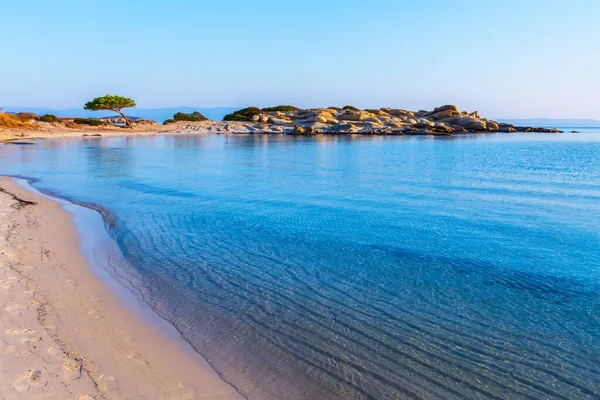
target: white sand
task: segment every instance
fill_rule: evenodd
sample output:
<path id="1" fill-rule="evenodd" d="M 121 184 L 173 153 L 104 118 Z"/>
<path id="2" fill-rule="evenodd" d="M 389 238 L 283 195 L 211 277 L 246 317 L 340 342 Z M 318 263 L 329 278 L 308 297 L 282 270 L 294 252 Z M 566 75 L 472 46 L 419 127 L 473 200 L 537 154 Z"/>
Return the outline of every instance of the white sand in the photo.
<path id="1" fill-rule="evenodd" d="M 56 202 L 30 193 L 8 178 L 0 177 L 0 237 L 0 399 L 79 399 L 238 399 L 242 397 L 194 354 L 188 354 L 183 347 L 164 337 L 154 328 L 137 319 L 123 307 L 108 287 L 96 279 L 79 250 L 79 238 L 68 214 Z M 36 204 L 26 204 L 16 199 L 30 201 Z"/>
<path id="2" fill-rule="evenodd" d="M 86 126 L 81 126 L 76 129 L 72 129 L 61 125 L 53 125 L 49 123 L 37 123 L 36 129 L 0 129 L 0 141 L 4 141 L 44 139 L 92 137 L 97 134 L 103 137 L 128 137 L 162 135 L 190 135 L 225 134 L 225 124 L 229 124 L 229 133 L 233 134 L 270 133 L 280 133 L 276 125 L 259 124 L 244 122 L 203 121 L 201 122 L 179 122 L 167 125 L 142 125 L 130 129 L 113 126 L 102 126 L 98 127 Z"/>

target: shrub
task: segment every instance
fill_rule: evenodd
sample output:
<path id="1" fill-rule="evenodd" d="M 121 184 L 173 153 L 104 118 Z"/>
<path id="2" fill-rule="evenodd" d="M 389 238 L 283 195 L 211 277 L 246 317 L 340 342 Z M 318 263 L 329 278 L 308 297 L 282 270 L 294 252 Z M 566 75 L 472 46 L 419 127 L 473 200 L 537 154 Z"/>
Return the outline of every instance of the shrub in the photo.
<path id="1" fill-rule="evenodd" d="M 64 122 L 65 127 L 72 129 L 76 129 L 79 128 L 79 125 L 76 124 L 72 121 L 68 121 Z"/>
<path id="2" fill-rule="evenodd" d="M 347 105 L 342 108 L 345 110 L 349 110 L 358 111 L 360 110 L 356 107 L 349 105 Z"/>
<path id="3" fill-rule="evenodd" d="M 177 122 L 176 121 L 175 119 L 168 119 L 164 121 L 163 124 L 163 125 L 167 125 L 173 123 Z"/>
<path id="4" fill-rule="evenodd" d="M 175 114 L 174 113 L 173 120 L 176 121 L 205 121 L 209 119 L 207 118 L 200 113 L 196 111 L 195 111 L 190 114 L 179 112 Z"/>
<path id="5" fill-rule="evenodd" d="M 21 121 L 24 122 L 33 120 L 37 119 L 37 115 L 33 113 L 23 112 L 21 112 L 17 114 L 17 118 Z"/>
<path id="6" fill-rule="evenodd" d="M 380 109 L 365 109 L 364 111 L 371 113 L 378 114 L 379 110 Z"/>
<path id="7" fill-rule="evenodd" d="M 47 122 L 52 123 L 59 122 L 59 120 L 57 116 L 53 114 L 46 114 L 42 116 L 38 119 L 42 122 Z"/>
<path id="8" fill-rule="evenodd" d="M 338 107 L 330 106 L 332 107 L 327 107 L 327 109 L 329 109 L 339 111 L 342 109 Z"/>
<path id="9" fill-rule="evenodd" d="M 256 115 L 260 114 L 261 110 L 256 107 L 249 107 L 237 111 L 227 115 L 222 119 L 225 121 L 252 121 L 252 117 Z"/>
<path id="10" fill-rule="evenodd" d="M 262 111 L 265 112 L 275 112 L 279 111 L 280 112 L 298 111 L 301 109 L 299 108 L 294 106 L 288 105 L 279 105 L 279 106 L 263 108 Z"/>
<path id="11" fill-rule="evenodd" d="M 89 118 L 76 118 L 72 121 L 77 124 L 81 124 L 93 126 L 98 126 L 103 125 L 103 122 L 97 119 Z"/>
<path id="12" fill-rule="evenodd" d="M 28 122 L 23 122 L 17 115 L 2 113 L 0 113 L 0 128 L 32 128 L 33 126 Z"/>

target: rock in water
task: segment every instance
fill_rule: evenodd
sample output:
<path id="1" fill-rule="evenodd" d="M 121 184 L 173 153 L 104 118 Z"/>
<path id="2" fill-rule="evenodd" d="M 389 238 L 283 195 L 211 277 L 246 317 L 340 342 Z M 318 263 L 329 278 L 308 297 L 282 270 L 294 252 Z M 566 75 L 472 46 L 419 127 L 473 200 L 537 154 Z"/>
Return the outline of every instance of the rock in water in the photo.
<path id="1" fill-rule="evenodd" d="M 435 108 L 431 111 L 421 110 L 417 112 L 400 109 L 385 108 L 362 110 L 355 107 L 347 107 L 343 109 L 331 108 L 320 108 L 303 110 L 289 106 L 279 106 L 261 110 L 257 109 L 259 113 L 251 117 L 253 124 L 247 127 L 249 132 L 284 132 L 298 135 L 324 133 L 399 134 L 443 134 L 475 132 L 560 132 L 556 129 L 550 128 L 516 127 L 510 124 L 501 123 L 481 117 L 477 111 L 473 112 L 461 111 L 454 105 L 444 105 Z"/>
<path id="2" fill-rule="evenodd" d="M 487 130 L 487 126 L 486 122 L 478 118 L 470 117 L 461 117 L 453 123 L 463 127 L 469 131 L 477 132 L 478 131 L 483 131 Z"/>
<path id="3" fill-rule="evenodd" d="M 298 126 L 294 126 L 293 133 L 293 134 L 300 135 L 305 134 L 306 131 L 305 128 Z"/>
<path id="4" fill-rule="evenodd" d="M 499 125 L 497 122 L 489 120 L 487 120 L 486 123 L 486 127 L 488 131 L 498 131 L 499 129 Z"/>

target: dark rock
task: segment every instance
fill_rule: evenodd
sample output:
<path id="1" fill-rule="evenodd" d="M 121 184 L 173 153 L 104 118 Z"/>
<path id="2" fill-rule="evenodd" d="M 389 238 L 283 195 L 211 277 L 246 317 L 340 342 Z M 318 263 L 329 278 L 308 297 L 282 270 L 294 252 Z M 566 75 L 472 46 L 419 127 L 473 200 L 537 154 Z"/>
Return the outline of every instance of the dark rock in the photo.
<path id="1" fill-rule="evenodd" d="M 396 129 L 397 130 L 392 130 L 387 134 L 390 135 L 404 135 L 405 131 Z"/>
<path id="2" fill-rule="evenodd" d="M 467 133 L 468 131 L 464 127 L 457 125 L 451 125 L 452 130 L 453 128 L 453 133 Z"/>
<path id="3" fill-rule="evenodd" d="M 436 112 L 428 114 L 428 118 L 431 118 L 435 120 L 438 120 L 452 117 L 458 114 L 458 113 L 452 110 L 444 110 L 442 111 Z"/>
<path id="4" fill-rule="evenodd" d="M 422 128 L 410 132 L 405 134 L 416 135 L 432 135 L 436 134 L 436 130 L 435 132 L 432 128 Z"/>
<path id="5" fill-rule="evenodd" d="M 460 120 L 462 118 L 459 116 L 455 116 L 451 117 L 443 118 L 437 121 L 440 122 L 441 122 L 452 125 L 456 125 L 456 122 Z"/>
<path id="6" fill-rule="evenodd" d="M 487 130 L 487 122 L 478 118 L 468 117 L 461 117 L 453 123 L 463 127 L 469 131 L 483 131 Z"/>
<path id="7" fill-rule="evenodd" d="M 415 125 L 414 123 L 414 127 L 419 129 L 424 128 L 431 128 L 435 126 L 435 123 L 432 122 L 427 120 L 420 120 L 422 121 L 418 121 Z"/>
<path id="8" fill-rule="evenodd" d="M 294 126 L 293 133 L 293 134 L 298 135 L 306 134 L 304 133 L 306 132 L 305 128 L 297 126 Z"/>
<path id="9" fill-rule="evenodd" d="M 500 130 L 499 129 L 499 125 L 497 122 L 489 120 L 486 121 L 486 126 L 487 130 L 492 132 Z"/>
<path id="10" fill-rule="evenodd" d="M 437 120 L 452 117 L 460 114 L 459 108 L 454 105 L 446 105 L 437 107 L 426 115 L 431 118 Z"/>
<path id="11" fill-rule="evenodd" d="M 437 107 L 431 112 L 434 113 L 445 111 L 452 111 L 456 113 L 458 113 L 460 112 L 457 106 L 453 105 L 446 105 L 438 107 Z"/>
<path id="12" fill-rule="evenodd" d="M 440 133 L 453 133 L 454 131 L 455 130 L 451 127 L 443 124 L 437 124 L 433 127 L 433 131 Z"/>
<path id="13" fill-rule="evenodd" d="M 562 133 L 564 132 L 555 128 L 531 127 L 517 126 L 516 127 L 515 125 L 514 129 L 519 132 L 528 132 L 549 133 Z"/>

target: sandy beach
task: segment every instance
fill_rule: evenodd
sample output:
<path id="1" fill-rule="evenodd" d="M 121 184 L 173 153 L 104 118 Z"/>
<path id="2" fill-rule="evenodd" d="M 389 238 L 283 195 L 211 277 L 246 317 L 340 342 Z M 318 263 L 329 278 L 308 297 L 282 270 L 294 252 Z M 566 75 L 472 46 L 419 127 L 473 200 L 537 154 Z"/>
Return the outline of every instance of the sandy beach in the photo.
<path id="1" fill-rule="evenodd" d="M 80 240 L 70 214 L 56 201 L 30 193 L 10 178 L 0 177 L 0 318 L 1 334 L 0 357 L 0 399 L 7 399 L 196 399 L 237 399 L 242 397 L 226 383 L 196 354 L 160 333 L 156 328 L 136 317 L 122 305 L 111 289 L 94 275 L 80 250 Z"/>
<path id="2" fill-rule="evenodd" d="M 167 125 L 142 125 L 128 128 L 106 125 L 98 127 L 90 126 L 82 126 L 76 129 L 66 128 L 65 126 L 36 122 L 33 128 L 18 128 L 4 129 L 0 127 L 0 142 L 25 141 L 40 139 L 72 138 L 91 137 L 118 137 L 189 134 L 199 135 L 208 134 L 224 134 L 227 122 L 221 121 L 203 121 L 201 122 L 180 122 Z M 276 126 L 252 124 L 243 122 L 229 122 L 229 133 L 234 134 L 271 133 L 280 133 Z"/>

